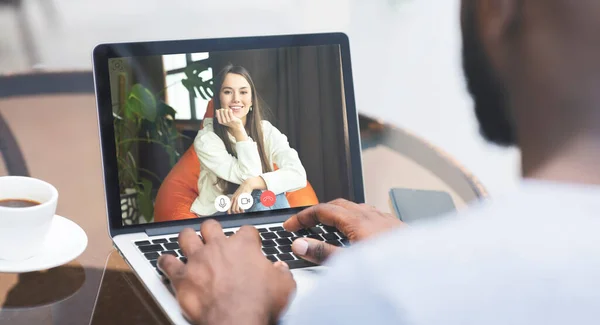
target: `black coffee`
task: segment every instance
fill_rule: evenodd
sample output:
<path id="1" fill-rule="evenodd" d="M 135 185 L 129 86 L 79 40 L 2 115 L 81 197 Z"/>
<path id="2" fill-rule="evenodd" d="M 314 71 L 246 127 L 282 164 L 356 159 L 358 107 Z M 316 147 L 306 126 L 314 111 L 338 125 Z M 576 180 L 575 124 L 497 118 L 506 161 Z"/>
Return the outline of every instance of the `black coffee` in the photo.
<path id="1" fill-rule="evenodd" d="M 15 208 L 22 208 L 35 206 L 40 204 L 42 204 L 36 201 L 25 199 L 0 199 L 0 206 L 4 207 Z"/>

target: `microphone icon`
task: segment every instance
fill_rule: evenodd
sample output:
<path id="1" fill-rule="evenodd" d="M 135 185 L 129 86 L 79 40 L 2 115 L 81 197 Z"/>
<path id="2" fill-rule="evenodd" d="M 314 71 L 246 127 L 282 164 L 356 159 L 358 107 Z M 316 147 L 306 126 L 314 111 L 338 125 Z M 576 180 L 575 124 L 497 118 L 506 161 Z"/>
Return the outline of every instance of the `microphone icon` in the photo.
<path id="1" fill-rule="evenodd" d="M 220 212 L 224 212 L 228 210 L 229 209 L 231 205 L 231 201 L 229 197 L 225 195 L 219 195 L 214 201 L 214 206 L 216 210 Z"/>

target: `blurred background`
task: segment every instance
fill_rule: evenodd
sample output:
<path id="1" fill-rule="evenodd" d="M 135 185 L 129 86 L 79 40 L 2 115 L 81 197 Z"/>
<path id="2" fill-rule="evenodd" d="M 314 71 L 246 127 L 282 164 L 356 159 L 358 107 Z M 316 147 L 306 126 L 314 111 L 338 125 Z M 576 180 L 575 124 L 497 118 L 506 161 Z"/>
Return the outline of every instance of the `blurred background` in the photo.
<path id="1" fill-rule="evenodd" d="M 52 70 L 91 70 L 91 51 L 96 44 L 104 42 L 179 39 L 338 31 L 347 33 L 350 39 L 357 106 L 360 112 L 407 130 L 423 138 L 444 150 L 481 180 L 492 196 L 500 194 L 515 185 L 519 176 L 519 154 L 517 150 L 501 148 L 488 144 L 480 137 L 472 108 L 472 102 L 466 91 L 461 66 L 459 12 L 459 0 L 231 0 L 227 1 L 189 0 L 168 1 L 160 0 L 0 0 L 0 73 L 7 74 L 39 69 Z"/>

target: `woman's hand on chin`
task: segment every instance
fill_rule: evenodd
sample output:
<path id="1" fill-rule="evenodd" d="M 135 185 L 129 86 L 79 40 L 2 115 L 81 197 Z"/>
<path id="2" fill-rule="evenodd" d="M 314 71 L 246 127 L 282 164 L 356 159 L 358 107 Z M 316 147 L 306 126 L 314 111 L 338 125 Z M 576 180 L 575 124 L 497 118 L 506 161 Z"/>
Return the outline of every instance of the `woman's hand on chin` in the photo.
<path id="1" fill-rule="evenodd" d="M 245 130 L 244 125 L 242 119 L 236 117 L 231 109 L 226 108 L 222 108 L 215 111 L 215 116 L 220 124 L 231 129 L 233 131 L 241 130 Z"/>

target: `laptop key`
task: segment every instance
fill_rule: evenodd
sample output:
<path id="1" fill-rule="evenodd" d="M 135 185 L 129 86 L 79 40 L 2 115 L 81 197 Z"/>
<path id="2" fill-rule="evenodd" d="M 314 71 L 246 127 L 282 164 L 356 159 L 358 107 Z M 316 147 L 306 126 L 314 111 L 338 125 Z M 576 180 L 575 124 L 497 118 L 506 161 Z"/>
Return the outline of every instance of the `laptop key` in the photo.
<path id="1" fill-rule="evenodd" d="M 267 232 L 269 231 L 265 228 L 257 228 L 258 232 L 261 233 Z"/>
<path id="2" fill-rule="evenodd" d="M 168 243 L 164 244 L 165 249 L 170 250 L 180 249 L 179 248 L 179 244 L 177 243 Z"/>
<path id="3" fill-rule="evenodd" d="M 279 246 L 278 249 L 283 253 L 288 253 L 292 252 L 292 250 L 291 245 L 286 245 L 288 246 Z"/>
<path id="4" fill-rule="evenodd" d="M 271 232 L 267 233 L 262 233 L 261 236 L 263 239 L 274 239 L 278 238 L 276 234 Z"/>
<path id="5" fill-rule="evenodd" d="M 178 242 L 178 237 L 173 237 L 168 240 L 171 242 Z"/>
<path id="6" fill-rule="evenodd" d="M 348 238 L 345 238 L 341 240 L 341 243 L 345 246 L 350 246 L 350 242 L 349 242 Z"/>
<path id="7" fill-rule="evenodd" d="M 294 237 L 292 233 L 285 231 L 281 231 L 277 232 L 277 235 L 282 238 L 285 238 Z"/>
<path id="8" fill-rule="evenodd" d="M 165 251 L 160 254 L 164 255 L 167 254 L 172 255 L 176 257 L 178 257 L 178 256 L 177 252 L 173 251 Z"/>
<path id="9" fill-rule="evenodd" d="M 274 247 L 278 245 L 272 240 L 262 240 L 262 247 Z"/>
<path id="10" fill-rule="evenodd" d="M 336 233 L 341 239 L 345 239 L 348 237 L 345 235 L 341 232 L 336 232 Z"/>
<path id="11" fill-rule="evenodd" d="M 270 255 L 266 256 L 267 258 L 268 259 L 272 262 L 276 262 L 278 261 L 276 257 L 274 256 L 276 255 Z"/>
<path id="12" fill-rule="evenodd" d="M 285 261 L 288 265 L 290 269 L 293 269 L 307 267 L 316 266 L 316 264 L 310 262 L 302 259 L 297 259 L 299 260 L 295 260 Z"/>
<path id="13" fill-rule="evenodd" d="M 307 238 L 315 239 L 316 240 L 323 241 L 323 239 L 320 235 L 316 234 L 311 235 L 307 236 Z"/>
<path id="14" fill-rule="evenodd" d="M 150 260 L 157 260 L 160 255 L 156 252 L 152 252 L 150 253 L 146 253 L 144 254 L 147 259 Z"/>
<path id="15" fill-rule="evenodd" d="M 157 272 L 161 277 L 165 275 L 157 268 L 156 269 Z"/>
<path id="16" fill-rule="evenodd" d="M 157 244 L 166 243 L 168 242 L 167 239 L 156 239 L 152 241 L 153 244 Z"/>
<path id="17" fill-rule="evenodd" d="M 341 241 L 340 243 L 338 240 L 329 240 L 325 242 L 327 243 L 338 247 L 342 247 Z"/>
<path id="18" fill-rule="evenodd" d="M 339 232 L 340 231 L 336 228 L 332 226 L 324 225 L 322 225 L 322 227 L 326 232 L 331 233 Z"/>
<path id="19" fill-rule="evenodd" d="M 284 228 L 280 226 L 276 226 L 278 227 L 270 227 L 269 229 L 271 232 L 284 231 Z"/>
<path id="20" fill-rule="evenodd" d="M 304 229 L 301 229 L 296 232 L 296 233 L 300 235 L 301 236 L 306 236 L 310 234 L 308 230 Z"/>
<path id="21" fill-rule="evenodd" d="M 294 257 L 289 254 L 285 253 L 287 254 L 281 254 L 277 255 L 278 259 L 282 261 L 287 261 L 294 260 Z"/>
<path id="22" fill-rule="evenodd" d="M 274 247 L 265 247 L 261 250 L 267 255 L 275 255 L 281 253 Z"/>
<path id="23" fill-rule="evenodd" d="M 227 236 L 228 237 L 234 235 L 234 232 L 229 231 L 224 233 L 226 237 Z"/>
<path id="24" fill-rule="evenodd" d="M 150 241 L 145 240 L 143 241 L 138 241 L 134 243 L 138 246 L 150 245 L 151 244 Z"/>
<path id="25" fill-rule="evenodd" d="M 286 238 L 280 238 L 275 241 L 279 244 L 277 245 L 291 245 L 292 243 L 292 241 L 290 239 Z"/>
<path id="26" fill-rule="evenodd" d="M 298 239 L 302 238 L 304 237 L 291 237 L 293 238 L 289 238 L 291 242 L 293 242 Z"/>
<path id="27" fill-rule="evenodd" d="M 326 240 L 337 240 L 338 238 L 338 236 L 334 233 L 328 233 L 320 235 Z"/>
<path id="28" fill-rule="evenodd" d="M 162 246 L 158 244 L 154 245 L 151 245 L 139 246 L 140 251 L 143 253 L 155 252 L 162 251 L 164 250 Z"/>
<path id="29" fill-rule="evenodd" d="M 187 257 L 183 256 L 178 258 L 185 264 L 186 262 L 187 264 Z"/>
<path id="30" fill-rule="evenodd" d="M 156 268 L 157 266 L 157 260 L 152 260 L 154 261 L 150 261 L 151 265 Z"/>
<path id="31" fill-rule="evenodd" d="M 180 248 L 179 250 L 178 248 L 177 253 L 181 256 L 185 256 Z"/>
<path id="32" fill-rule="evenodd" d="M 323 229 L 322 229 L 318 227 L 311 227 L 310 229 L 310 233 L 315 234 L 320 234 L 324 233 Z"/>

